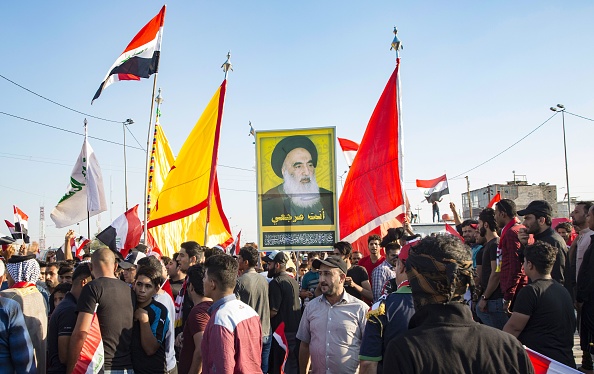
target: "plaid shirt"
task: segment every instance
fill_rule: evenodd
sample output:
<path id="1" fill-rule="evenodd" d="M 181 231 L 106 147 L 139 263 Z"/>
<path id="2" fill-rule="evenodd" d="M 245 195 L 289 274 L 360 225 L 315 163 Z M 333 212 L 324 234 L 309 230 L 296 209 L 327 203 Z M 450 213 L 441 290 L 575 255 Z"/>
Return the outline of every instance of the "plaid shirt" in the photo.
<path id="1" fill-rule="evenodd" d="M 5 297 L 0 297 L 0 368 L 2 368 L 2 372 L 17 373 L 36 373 L 36 368 L 33 356 L 33 346 L 28 332 L 20 305 L 15 301 Z"/>
<path id="2" fill-rule="evenodd" d="M 527 284 L 527 278 L 522 267 L 522 262 L 519 251 L 521 247 L 518 237 L 519 229 L 526 227 L 514 221 L 511 221 L 504 229 L 500 239 L 499 248 L 501 252 L 500 283 L 501 290 L 504 294 L 504 300 L 511 301 L 515 295 L 517 291 Z"/>
<path id="3" fill-rule="evenodd" d="M 375 303 L 382 295 L 383 289 L 385 282 L 390 279 L 395 278 L 395 273 L 392 265 L 388 263 L 387 258 L 383 263 L 373 270 L 372 275 L 372 290 L 374 301 Z"/>

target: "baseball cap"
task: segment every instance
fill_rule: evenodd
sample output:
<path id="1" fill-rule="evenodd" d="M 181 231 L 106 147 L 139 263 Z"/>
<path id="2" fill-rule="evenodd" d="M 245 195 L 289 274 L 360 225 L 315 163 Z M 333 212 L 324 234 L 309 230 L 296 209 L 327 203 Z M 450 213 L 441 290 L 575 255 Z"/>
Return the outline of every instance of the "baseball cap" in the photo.
<path id="1" fill-rule="evenodd" d="M 288 253 L 281 251 L 276 251 L 276 249 L 262 259 L 266 262 L 289 263 L 290 257 Z"/>
<path id="2" fill-rule="evenodd" d="M 526 208 L 517 212 L 518 216 L 524 216 L 528 214 L 536 214 L 543 215 L 552 216 L 552 207 L 547 201 L 543 200 L 536 200 L 531 202 L 530 202 Z"/>
<path id="3" fill-rule="evenodd" d="M 337 268 L 343 272 L 345 275 L 347 272 L 347 266 L 343 259 L 339 256 L 330 256 L 325 259 L 326 260 L 317 259 L 313 261 L 312 265 L 314 269 L 319 269 L 322 264 L 328 266 L 328 267 Z"/>
<path id="4" fill-rule="evenodd" d="M 138 251 L 131 251 L 122 262 L 119 263 L 119 266 L 124 269 L 129 269 L 133 266 L 136 266 L 139 260 L 146 257 L 147 256 L 143 253 Z"/>

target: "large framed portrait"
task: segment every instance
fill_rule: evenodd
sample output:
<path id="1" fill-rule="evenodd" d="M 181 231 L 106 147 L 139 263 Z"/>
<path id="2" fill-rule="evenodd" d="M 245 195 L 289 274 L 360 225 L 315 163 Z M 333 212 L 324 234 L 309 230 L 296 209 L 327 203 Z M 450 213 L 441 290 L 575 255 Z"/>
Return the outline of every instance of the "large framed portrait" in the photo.
<path id="1" fill-rule="evenodd" d="M 262 250 L 281 250 L 286 249 L 299 250 L 331 248 L 337 239 L 337 211 L 335 145 L 335 127 L 325 128 L 256 132 L 256 152 L 259 242 Z"/>

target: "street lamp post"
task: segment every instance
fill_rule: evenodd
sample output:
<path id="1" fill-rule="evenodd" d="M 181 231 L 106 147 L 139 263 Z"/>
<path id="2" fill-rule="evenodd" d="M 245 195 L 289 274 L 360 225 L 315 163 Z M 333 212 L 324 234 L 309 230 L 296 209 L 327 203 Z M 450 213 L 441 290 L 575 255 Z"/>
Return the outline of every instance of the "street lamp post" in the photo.
<path id="1" fill-rule="evenodd" d="M 556 107 L 550 107 L 550 110 L 556 112 L 562 112 L 562 122 L 563 138 L 564 152 L 565 168 L 566 180 L 567 198 L 568 216 L 571 212 L 571 202 L 569 185 L 568 168 L 567 152 L 566 141 L 566 134 L 564 118 L 565 108 L 563 104 L 557 104 Z"/>

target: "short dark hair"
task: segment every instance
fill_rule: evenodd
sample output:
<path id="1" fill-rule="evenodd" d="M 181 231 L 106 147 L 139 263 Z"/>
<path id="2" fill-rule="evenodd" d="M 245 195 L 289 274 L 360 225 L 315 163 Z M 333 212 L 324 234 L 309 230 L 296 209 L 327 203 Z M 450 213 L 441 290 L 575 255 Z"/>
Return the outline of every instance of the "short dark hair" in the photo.
<path id="1" fill-rule="evenodd" d="M 542 241 L 536 241 L 534 244 L 526 246 L 524 250 L 524 256 L 526 261 L 528 261 L 534 265 L 538 273 L 543 275 L 547 275 L 551 273 L 552 268 L 556 260 L 558 249 L 547 243 Z"/>
<path id="2" fill-rule="evenodd" d="M 557 230 L 561 228 L 566 230 L 566 231 L 571 233 L 573 229 L 573 225 L 569 222 L 560 222 L 555 228 L 555 230 Z"/>
<path id="3" fill-rule="evenodd" d="M 299 269 L 307 269 L 308 267 L 309 266 L 305 263 L 303 263 L 299 265 Z"/>
<path id="4" fill-rule="evenodd" d="M 169 264 L 170 261 L 171 263 L 171 258 L 166 256 L 163 256 L 162 255 L 161 260 L 165 266 Z"/>
<path id="5" fill-rule="evenodd" d="M 333 248 L 337 249 L 342 256 L 345 256 L 350 257 L 350 256 L 352 252 L 352 246 L 349 242 L 343 241 L 338 241 L 340 242 L 336 242 L 333 246 Z"/>
<path id="6" fill-rule="evenodd" d="M 45 261 L 37 259 L 37 263 L 38 262 L 40 268 L 45 267 L 47 267 L 47 263 Z"/>
<path id="7" fill-rule="evenodd" d="M 373 235 L 369 235 L 367 241 L 368 245 L 371 241 L 376 240 L 377 240 L 381 242 L 381 237 L 377 234 L 371 234 Z"/>
<path id="8" fill-rule="evenodd" d="M 193 287 L 195 292 L 199 295 L 204 296 L 204 286 L 203 279 L 205 272 L 205 267 L 201 264 L 197 264 L 189 267 L 187 273 L 188 281 Z"/>
<path id="9" fill-rule="evenodd" d="M 258 251 L 256 248 L 249 246 L 245 246 L 240 249 L 239 254 L 242 258 L 244 260 L 248 262 L 249 267 L 254 267 L 258 264 L 258 260 L 260 256 Z"/>
<path id="10" fill-rule="evenodd" d="M 473 219 L 467 219 L 461 223 L 461 228 L 472 225 L 477 225 L 478 223 L 478 221 Z"/>
<path id="11" fill-rule="evenodd" d="M 63 275 L 70 272 L 73 272 L 73 267 L 67 264 L 63 264 L 62 266 L 61 264 L 58 270 L 58 275 Z"/>
<path id="12" fill-rule="evenodd" d="M 184 249 L 189 258 L 190 257 L 196 257 L 196 259 L 198 259 L 199 253 L 203 253 L 204 252 L 201 247 L 197 242 L 193 241 L 187 241 L 189 242 L 184 242 L 179 246 Z"/>
<path id="13" fill-rule="evenodd" d="M 213 279 L 223 290 L 232 290 L 235 288 L 238 269 L 238 263 L 233 257 L 223 254 L 210 256 L 204 263 L 205 270 L 209 277 Z"/>
<path id="14" fill-rule="evenodd" d="M 161 285 L 164 281 L 162 274 L 163 274 L 163 266 L 162 266 L 160 261 L 154 256 L 146 256 L 146 257 L 139 259 L 137 263 L 137 269 L 139 269 L 143 267 L 148 267 L 153 269 L 159 273 L 161 275 L 160 283 Z"/>
<path id="15" fill-rule="evenodd" d="M 60 292 L 65 294 L 71 290 L 72 284 L 70 283 L 59 283 L 54 289 L 51 295 L 53 296 L 55 293 Z"/>
<path id="16" fill-rule="evenodd" d="M 479 220 L 483 222 L 483 223 L 487 223 L 490 230 L 492 231 L 496 231 L 497 229 L 497 224 L 495 218 L 495 213 L 494 209 L 490 208 L 484 208 L 479 214 Z"/>
<path id="17" fill-rule="evenodd" d="M 146 266 L 142 266 L 138 268 L 135 278 L 136 281 L 140 275 L 145 276 L 150 279 L 151 282 L 155 288 L 157 288 L 161 286 L 161 284 L 162 274 L 154 268 L 152 267 Z"/>
<path id="18" fill-rule="evenodd" d="M 536 221 L 537 220 L 542 217 L 546 218 L 545 219 L 545 225 L 550 226 L 552 225 L 552 218 L 550 215 L 536 212 L 533 212 L 535 213 L 531 213 L 535 216 Z"/>
<path id="19" fill-rule="evenodd" d="M 395 241 L 393 242 L 387 243 L 384 248 L 386 252 L 386 253 L 392 251 L 401 249 L 401 247 L 399 243 Z"/>
<path id="20" fill-rule="evenodd" d="M 504 213 L 510 218 L 514 218 L 517 214 L 517 209 L 516 205 L 514 201 L 509 199 L 501 199 L 496 205 L 496 210 L 497 210 Z"/>
<path id="21" fill-rule="evenodd" d="M 56 267 L 58 269 L 60 268 L 60 264 L 57 262 L 49 262 L 46 267 Z"/>
<path id="22" fill-rule="evenodd" d="M 581 205 L 583 205 L 585 210 L 586 215 L 590 209 L 593 205 L 593 203 L 589 201 L 580 201 L 575 204 L 576 206 Z"/>
<path id="23" fill-rule="evenodd" d="M 72 283 L 77 282 L 92 276 L 92 274 L 89 263 L 80 263 L 75 269 L 72 276 Z"/>

